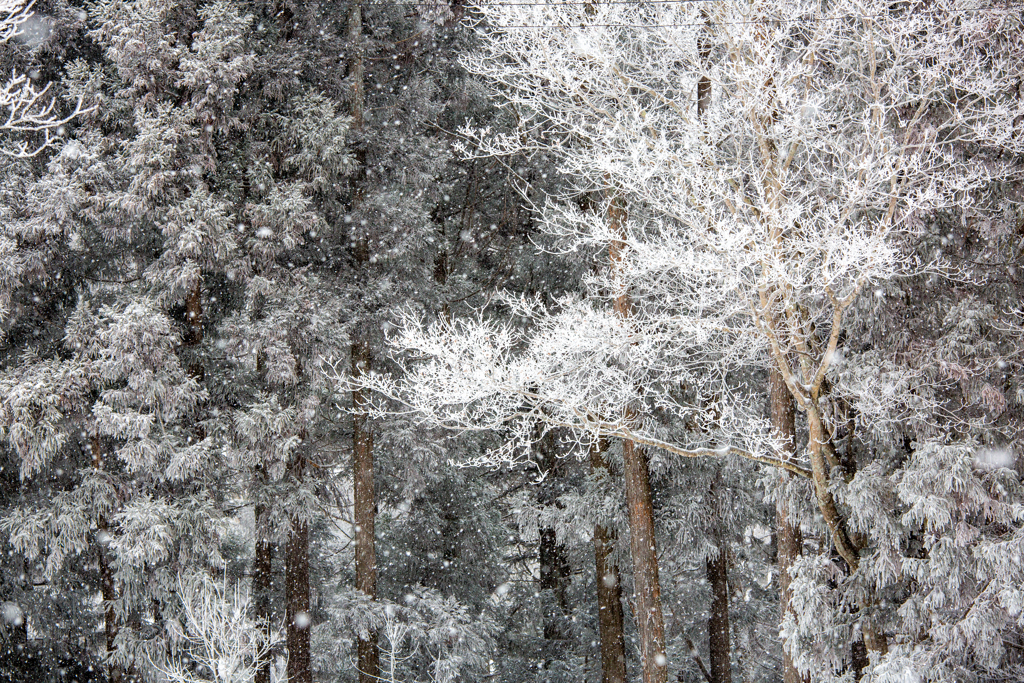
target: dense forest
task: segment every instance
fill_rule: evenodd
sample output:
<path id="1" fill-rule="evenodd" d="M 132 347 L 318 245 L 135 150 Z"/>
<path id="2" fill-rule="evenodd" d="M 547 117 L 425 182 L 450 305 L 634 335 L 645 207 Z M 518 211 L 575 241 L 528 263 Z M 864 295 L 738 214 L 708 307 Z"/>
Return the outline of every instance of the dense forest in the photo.
<path id="1" fill-rule="evenodd" d="M 0 0 L 0 174 L 0 683 L 458 683 L 770 683 L 1024 682 L 1024 6 L 1017 0 L 372 0 Z"/>

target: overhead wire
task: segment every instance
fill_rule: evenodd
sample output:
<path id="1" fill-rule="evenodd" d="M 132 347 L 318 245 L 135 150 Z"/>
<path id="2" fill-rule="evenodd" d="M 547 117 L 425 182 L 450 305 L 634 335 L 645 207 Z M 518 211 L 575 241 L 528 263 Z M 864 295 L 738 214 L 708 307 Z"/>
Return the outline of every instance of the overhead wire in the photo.
<path id="1" fill-rule="evenodd" d="M 630 28 L 651 30 L 688 27 L 698 27 L 703 28 L 708 25 L 707 20 L 690 22 L 677 22 L 661 24 L 621 23 L 539 24 L 522 24 L 490 25 L 491 30 L 536 29 L 561 29 L 598 27 L 609 28 Z M 757 19 L 716 21 L 715 24 L 725 26 L 748 25 L 771 23 L 822 23 L 830 21 L 841 21 L 875 19 L 888 15 L 885 13 L 867 14 L 853 14 L 825 17 L 786 17 L 768 16 Z M 1024 10 L 1024 4 L 1020 5 L 996 8 L 990 6 L 965 8 L 945 12 L 946 15 L 956 15 L 995 10 Z M 721 0 L 661 0 L 665 2 L 677 1 L 675 2 L 697 3 L 716 2 Z M 616 4 L 641 4 L 635 3 L 617 2 Z"/>
<path id="2" fill-rule="evenodd" d="M 656 5 L 692 5 L 718 3 L 724 0 L 559 0 L 548 2 L 533 0 L 514 0 L 479 3 L 484 7 L 577 7 L 619 5 L 641 6 Z M 706 21 L 677 22 L 661 24 L 631 23 L 586 23 L 579 26 L 572 24 L 524 24 L 490 25 L 492 30 L 520 30 L 585 28 L 631 28 L 651 30 L 690 27 L 704 27 L 708 25 Z M 887 15 L 885 13 L 858 15 L 852 14 L 828 17 L 766 17 L 748 20 L 735 20 L 714 22 L 719 25 L 747 25 L 769 23 L 814 23 L 832 21 L 875 19 Z M 1001 6 L 994 3 L 971 7 L 946 9 L 941 11 L 947 15 L 956 15 L 990 11 L 995 12 L 1024 10 L 1024 4 L 1007 3 Z M 407 6 L 412 7 L 429 6 L 429 1 L 403 0 L 394 0 L 394 2 L 376 2 L 363 3 L 363 7 Z"/>

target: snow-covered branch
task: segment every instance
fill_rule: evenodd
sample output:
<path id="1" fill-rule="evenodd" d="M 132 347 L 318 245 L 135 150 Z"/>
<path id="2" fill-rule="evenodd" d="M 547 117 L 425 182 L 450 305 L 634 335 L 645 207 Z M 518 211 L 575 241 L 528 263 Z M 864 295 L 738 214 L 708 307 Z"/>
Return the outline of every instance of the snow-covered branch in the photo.
<path id="1" fill-rule="evenodd" d="M 181 603 L 184 631 L 182 635 L 188 649 L 184 656 L 170 656 L 166 662 L 152 662 L 155 669 L 170 683 L 241 683 L 252 681 L 258 668 L 275 644 L 250 616 L 250 595 L 239 583 L 230 587 L 203 574 L 179 580 L 179 595 Z"/>
<path id="2" fill-rule="evenodd" d="M 582 444 L 605 437 L 620 437 L 684 458 L 737 456 L 785 469 L 807 478 L 810 470 L 796 462 L 774 456 L 778 446 L 754 417 L 739 414 L 727 398 L 706 402 L 700 410 L 675 396 L 671 389 L 650 380 L 655 374 L 642 363 L 624 362 L 626 354 L 642 353 L 647 346 L 656 345 L 623 325 L 621 319 L 577 301 L 565 300 L 560 314 L 538 318 L 542 329 L 528 336 L 514 331 L 511 327 L 481 320 L 450 323 L 443 320 L 426 328 L 408 319 L 395 346 L 408 352 L 395 358 L 402 368 L 397 377 L 371 373 L 357 378 L 335 371 L 334 376 L 346 392 L 356 385 L 374 394 L 373 408 L 380 416 L 397 410 L 409 410 L 431 425 L 459 431 L 484 430 L 504 433 L 507 445 L 488 459 L 486 464 L 508 463 L 531 452 L 529 446 L 538 434 L 537 428 L 563 428 Z M 654 424 L 635 424 L 624 417 L 626 407 L 638 401 L 700 426 L 694 445 L 684 446 L 654 436 Z M 721 413 L 732 415 L 731 432 L 718 427 Z M 538 313 L 526 301 L 519 311 Z M 714 392 L 711 386 L 704 388 L 709 398 Z"/>
<path id="3" fill-rule="evenodd" d="M 6 113 L 0 115 L 0 131 L 18 134 L 38 134 L 27 139 L 8 137 L 4 144 L 0 144 L 0 154 L 17 158 L 33 157 L 52 145 L 60 136 L 60 128 L 78 116 L 92 110 L 83 106 L 83 98 L 79 97 L 72 111 L 66 116 L 57 111 L 57 99 L 49 93 L 49 84 L 39 89 L 27 75 L 14 71 L 10 78 L 0 89 L 0 110 Z M 19 34 L 21 27 L 32 14 L 32 1 L 26 3 L 21 0 L 1 0 L 0 5 L 0 42 L 6 42 Z"/>

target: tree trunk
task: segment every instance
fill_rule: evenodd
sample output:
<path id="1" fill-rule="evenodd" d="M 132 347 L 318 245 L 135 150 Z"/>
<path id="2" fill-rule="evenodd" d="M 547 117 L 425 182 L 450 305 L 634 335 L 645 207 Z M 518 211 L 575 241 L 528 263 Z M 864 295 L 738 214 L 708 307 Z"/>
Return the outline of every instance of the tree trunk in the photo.
<path id="1" fill-rule="evenodd" d="M 595 564 L 596 575 L 602 673 L 602 683 L 626 683 L 626 664 L 620 579 L 618 567 L 611 558 L 616 539 L 615 532 L 597 523 L 594 532 Z M 590 452 L 592 471 L 596 472 L 600 469 L 607 471 L 608 467 L 603 454 L 603 443 L 594 443 Z"/>
<path id="2" fill-rule="evenodd" d="M 105 516 L 99 515 L 97 519 L 97 557 L 100 576 L 101 592 L 105 607 L 104 614 L 104 626 L 106 655 L 108 660 L 113 656 L 116 650 L 116 639 L 119 629 L 114 604 L 118 597 L 112 569 L 106 554 L 106 546 L 109 542 L 108 523 Z M 91 439 L 90 444 L 93 468 L 98 471 L 103 471 L 103 458 L 102 449 L 99 437 L 94 435 Z M 120 683 L 124 676 L 124 669 L 113 664 L 108 664 L 108 677 L 112 683 Z"/>
<path id="3" fill-rule="evenodd" d="M 712 593 L 712 599 L 708 623 L 709 645 L 709 660 L 711 679 L 713 683 L 731 683 L 731 647 L 729 617 L 728 550 L 721 523 L 717 489 L 719 473 L 711 484 L 710 497 L 716 508 L 716 518 L 712 524 L 712 536 L 718 550 L 717 555 L 706 560 L 706 574 Z"/>
<path id="4" fill-rule="evenodd" d="M 270 621 L 271 615 L 272 587 L 272 562 L 273 550 L 269 532 L 268 510 L 266 506 L 258 504 L 255 509 L 255 524 L 256 528 L 255 557 L 253 566 L 252 587 L 255 615 L 265 636 L 269 642 L 272 629 Z M 254 683 L 270 683 L 271 656 L 268 654 L 266 658 L 257 664 Z"/>
<path id="5" fill-rule="evenodd" d="M 624 466 L 625 489 L 630 528 L 634 591 L 633 608 L 640 640 L 643 676 L 644 683 L 667 683 L 667 659 L 665 651 L 664 623 L 660 594 L 652 499 L 646 453 L 632 441 L 623 438 L 622 443 Z M 608 250 L 612 274 L 621 272 L 624 248 L 626 211 L 621 198 L 612 198 L 608 212 L 611 233 L 621 237 L 612 241 Z M 631 314 L 631 300 L 624 290 L 614 301 L 614 311 L 626 322 Z M 636 410 L 629 406 L 624 417 L 628 424 L 637 420 Z"/>
<path id="6" fill-rule="evenodd" d="M 352 399 L 355 412 L 353 418 L 353 461 L 356 588 L 374 600 L 377 596 L 377 575 L 375 551 L 375 500 L 373 462 L 373 441 L 365 413 L 361 412 L 367 400 L 363 390 L 355 390 Z M 358 666 L 360 683 L 375 683 L 379 674 L 379 656 L 376 631 L 371 631 L 366 639 L 360 638 L 358 642 Z M 352 344 L 352 375 L 358 377 L 369 370 L 371 359 L 369 347 L 365 343 L 357 342 Z"/>
<path id="7" fill-rule="evenodd" d="M 286 609 L 287 631 L 286 637 L 288 652 L 287 674 L 289 683 L 312 683 L 310 651 L 310 614 L 309 555 L 308 524 L 304 521 L 293 520 L 286 548 Z"/>
<path id="8" fill-rule="evenodd" d="M 706 562 L 706 575 L 713 594 L 708 624 L 710 673 L 709 680 L 715 683 L 731 683 L 731 648 L 729 618 L 728 549 L 721 523 L 717 491 L 717 480 L 720 475 L 717 471 L 709 493 L 716 510 L 712 525 L 711 534 L 718 551 L 716 557 L 709 557 Z M 709 77 L 702 74 L 698 80 L 696 96 L 698 122 L 703 122 L 712 99 L 712 85 Z M 710 55 L 710 43 L 704 30 L 698 36 L 698 54 L 702 68 L 707 65 Z"/>
<path id="9" fill-rule="evenodd" d="M 808 447 L 812 468 L 812 479 L 819 508 L 830 531 L 836 550 L 846 562 L 851 574 L 859 568 L 859 558 L 857 549 L 847 533 L 844 520 L 837 509 L 830 487 L 830 481 L 826 459 L 826 450 L 829 446 L 827 434 L 815 405 L 807 405 L 808 431 Z"/>
<path id="10" fill-rule="evenodd" d="M 356 589 L 376 600 L 375 514 L 376 510 L 373 473 L 373 441 L 365 413 L 361 412 L 367 401 L 364 391 L 358 389 L 352 393 L 353 409 L 353 461 Z M 349 79 L 352 87 L 350 103 L 351 129 L 358 134 L 362 131 L 364 120 L 365 94 L 364 89 L 365 67 L 361 44 L 363 31 L 362 2 L 352 3 L 348 19 L 347 38 L 353 49 L 353 56 L 349 64 Z M 357 663 L 360 683 L 376 683 L 379 676 L 378 632 L 372 630 L 365 639 L 360 637 L 357 644 Z M 363 191 L 361 185 L 365 178 L 365 150 L 360 142 L 355 152 L 358 168 L 351 178 L 352 192 L 349 209 L 354 211 L 362 201 Z M 356 341 L 351 346 L 352 373 L 355 378 L 370 370 L 372 354 L 368 344 L 363 341 Z M 362 268 L 368 263 L 370 246 L 364 234 L 353 234 L 354 259 Z"/>
<path id="11" fill-rule="evenodd" d="M 543 635 L 549 646 L 549 655 L 554 658 L 559 647 L 554 641 L 563 641 L 566 637 L 564 620 L 569 608 L 567 590 L 571 573 L 564 546 L 558 545 L 555 528 L 545 527 L 539 530 L 539 587 L 542 592 L 546 591 L 553 601 L 545 601 Z M 554 431 L 550 429 L 538 436 L 536 451 L 537 463 L 544 476 L 537 495 L 538 503 L 547 506 L 557 506 L 561 483 Z"/>
<path id="12" fill-rule="evenodd" d="M 115 641 L 119 631 L 114 604 L 118 597 L 112 569 L 106 556 L 106 543 L 101 541 L 97 549 L 102 595 L 105 607 L 104 618 L 105 645 L 108 659 L 113 656 L 116 651 Z M 111 663 L 108 667 L 108 674 L 112 683 L 120 683 L 123 672 L 121 668 Z M 101 515 L 97 520 L 98 532 L 109 538 L 107 520 Z"/>
<path id="13" fill-rule="evenodd" d="M 789 606 L 792 597 L 790 569 L 802 552 L 802 536 L 798 525 L 791 523 L 787 503 L 784 499 L 780 498 L 777 503 L 776 513 L 778 552 L 777 558 L 780 587 L 780 623 L 790 610 Z M 774 368 L 770 370 L 769 379 L 771 420 L 776 436 L 784 442 L 784 452 L 781 457 L 795 457 L 795 411 L 792 397 L 780 372 Z M 784 646 L 783 651 L 783 683 L 805 683 L 805 679 L 794 666 L 789 653 Z M 782 482 L 795 475 L 781 470 L 779 477 Z"/>
<path id="14" fill-rule="evenodd" d="M 188 327 L 188 332 L 186 336 L 185 343 L 192 345 L 200 343 L 203 339 L 204 326 L 202 302 L 202 281 L 200 278 L 186 298 L 186 320 Z"/>
<path id="15" fill-rule="evenodd" d="M 564 640 L 566 636 L 563 629 L 565 616 L 568 610 L 567 585 L 570 575 L 570 569 L 563 548 L 558 545 L 555 531 L 552 527 L 540 529 L 539 550 L 540 577 L 539 584 L 541 591 L 549 591 L 555 602 L 546 615 L 543 632 L 546 641 Z"/>
<path id="16" fill-rule="evenodd" d="M 667 679 L 667 660 L 665 652 L 664 623 L 660 595 L 652 497 L 649 480 L 646 453 L 631 441 L 623 440 L 623 445 L 626 496 L 630 526 L 634 589 L 633 608 L 641 643 L 641 652 L 644 683 L 665 683 Z"/>
<path id="17" fill-rule="evenodd" d="M 352 89 L 350 103 L 351 126 L 353 130 L 361 130 L 363 122 L 364 104 L 365 99 L 364 88 L 364 81 L 365 67 L 360 43 L 363 30 L 362 23 L 362 2 L 357 0 L 351 4 L 347 25 L 347 38 L 350 45 L 355 45 L 354 55 L 349 65 L 349 77 Z"/>

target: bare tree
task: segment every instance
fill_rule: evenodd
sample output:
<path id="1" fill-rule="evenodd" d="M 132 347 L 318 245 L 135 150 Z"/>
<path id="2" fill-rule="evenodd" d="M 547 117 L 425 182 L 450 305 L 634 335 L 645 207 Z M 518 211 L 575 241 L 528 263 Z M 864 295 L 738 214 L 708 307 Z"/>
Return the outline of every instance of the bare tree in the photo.
<path id="1" fill-rule="evenodd" d="M 249 683 L 256 677 L 258 669 L 275 644 L 274 637 L 250 618 L 250 595 L 240 583 L 230 586 L 225 582 L 218 582 L 203 573 L 179 581 L 178 587 L 182 611 L 184 651 L 161 662 L 152 662 L 155 669 L 170 683 Z"/>
<path id="2" fill-rule="evenodd" d="M 884 386 L 856 387 L 842 381 L 842 339 L 854 304 L 895 277 L 945 270 L 941 259 L 923 260 L 910 248 L 928 215 L 974 202 L 987 185 L 1019 179 L 1014 165 L 962 153 L 964 145 L 1022 153 L 1021 44 L 1012 9 L 950 0 L 897 6 L 880 1 L 820 3 L 797 0 L 757 0 L 714 3 L 535 3 L 482 5 L 481 50 L 466 60 L 467 67 L 498 88 L 520 126 L 509 134 L 466 128 L 476 155 L 554 154 L 575 187 L 543 209 L 543 227 L 567 249 L 594 252 L 614 244 L 613 267 L 594 277 L 591 299 L 565 298 L 552 307 L 506 296 L 504 303 L 533 326 L 527 331 L 485 319 L 442 321 L 428 327 L 411 318 L 394 340 L 412 359 L 402 380 L 366 377 L 361 384 L 404 403 L 434 423 L 455 429 L 502 429 L 512 439 L 481 462 L 508 463 L 529 457 L 528 443 L 538 421 L 571 429 L 584 445 L 607 436 L 681 457 L 747 457 L 811 480 L 815 504 L 847 576 L 857 575 L 868 550 L 834 492 L 847 476 L 832 444 L 841 399 L 877 428 L 913 408 L 914 419 L 926 422 L 941 409 L 924 394 L 907 395 L 909 384 L 891 372 Z M 786 428 L 763 415 L 763 394 L 729 385 L 729 372 L 754 366 L 769 370 L 780 380 L 808 424 L 807 450 L 796 455 Z M 683 444 L 658 438 L 646 410 L 696 426 Z M 571 197 L 615 188 L 604 213 L 583 211 Z M 860 625 L 875 657 L 886 652 L 884 634 L 875 633 L 865 615 Z M 629 217 L 609 222 L 608 213 L 620 200 L 629 204 Z M 885 582 L 882 564 L 864 571 Z M 701 116 L 694 116 L 694 95 L 701 100 Z"/>

